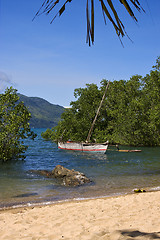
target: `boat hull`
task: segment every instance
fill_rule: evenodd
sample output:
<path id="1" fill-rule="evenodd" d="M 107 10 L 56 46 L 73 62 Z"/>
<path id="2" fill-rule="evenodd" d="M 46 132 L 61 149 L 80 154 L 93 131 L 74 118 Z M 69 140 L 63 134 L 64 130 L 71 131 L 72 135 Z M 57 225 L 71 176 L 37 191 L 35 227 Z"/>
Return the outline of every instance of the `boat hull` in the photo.
<path id="1" fill-rule="evenodd" d="M 108 147 L 108 144 L 106 143 L 98 144 L 90 143 L 86 144 L 88 143 L 84 143 L 68 142 L 58 142 L 58 147 L 59 149 L 70 150 L 76 151 L 91 152 L 100 152 L 105 153 Z"/>
<path id="2" fill-rule="evenodd" d="M 120 152 L 141 152 L 143 150 L 117 150 Z"/>

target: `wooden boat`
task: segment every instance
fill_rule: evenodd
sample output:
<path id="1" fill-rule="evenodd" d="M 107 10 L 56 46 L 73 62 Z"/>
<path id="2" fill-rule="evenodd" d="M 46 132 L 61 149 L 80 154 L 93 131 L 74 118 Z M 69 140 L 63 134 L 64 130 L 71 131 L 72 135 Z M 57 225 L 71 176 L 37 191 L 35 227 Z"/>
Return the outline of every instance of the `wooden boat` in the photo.
<path id="1" fill-rule="evenodd" d="M 138 150 L 134 149 L 136 150 L 117 150 L 120 152 L 141 152 L 143 150 Z"/>
<path id="2" fill-rule="evenodd" d="M 134 149 L 120 150 L 118 144 L 115 145 L 119 153 L 120 152 L 141 152 L 141 150 Z"/>
<path id="3" fill-rule="evenodd" d="M 86 141 L 87 142 L 75 142 L 69 141 L 65 142 L 61 141 L 58 142 L 58 147 L 59 149 L 70 150 L 80 151 L 87 152 L 100 152 L 105 153 L 108 147 L 108 141 L 104 143 L 90 143 L 90 139 L 93 129 L 95 123 L 98 115 L 100 111 L 100 109 L 105 98 L 106 93 L 109 86 L 109 81 L 108 83 L 103 96 L 98 109 L 95 117 L 91 127 L 88 134 Z"/>
<path id="4" fill-rule="evenodd" d="M 78 142 L 74 142 L 68 141 L 66 142 L 58 142 L 58 147 L 59 149 L 70 150 L 80 151 L 87 152 L 100 152 L 105 153 L 108 147 L 108 142 L 104 143 L 90 143 Z"/>

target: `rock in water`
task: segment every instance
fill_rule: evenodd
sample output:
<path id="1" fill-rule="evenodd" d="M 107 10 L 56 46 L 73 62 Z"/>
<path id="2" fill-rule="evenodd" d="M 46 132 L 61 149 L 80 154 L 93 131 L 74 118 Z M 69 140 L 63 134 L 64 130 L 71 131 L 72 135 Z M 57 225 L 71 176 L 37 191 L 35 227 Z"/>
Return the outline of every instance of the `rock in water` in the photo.
<path id="1" fill-rule="evenodd" d="M 54 177 L 51 171 L 45 170 L 31 170 L 28 172 L 33 173 L 38 175 L 42 175 L 49 178 L 54 178 Z"/>
<path id="2" fill-rule="evenodd" d="M 82 173 L 78 171 L 73 170 L 75 169 L 70 170 L 60 165 L 57 165 L 52 171 L 42 170 L 32 170 L 29 172 L 37 174 L 42 175 L 49 178 L 56 178 L 62 180 L 63 184 L 63 185 L 68 186 L 77 186 L 82 185 L 86 183 L 90 183 L 92 181 L 88 178 Z"/>
<path id="3" fill-rule="evenodd" d="M 52 173 L 55 177 L 56 178 L 62 178 L 63 180 L 63 184 L 67 186 L 76 186 L 83 185 L 83 184 L 91 182 L 90 179 L 88 179 L 83 173 L 73 170 L 75 169 L 70 170 L 60 165 L 58 165 L 54 168 L 56 169 L 53 169 Z"/>
<path id="4" fill-rule="evenodd" d="M 63 177 L 71 175 L 71 172 L 74 170 L 70 170 L 60 165 L 58 165 L 52 170 L 52 174 L 53 174 L 55 178 L 63 178 Z"/>

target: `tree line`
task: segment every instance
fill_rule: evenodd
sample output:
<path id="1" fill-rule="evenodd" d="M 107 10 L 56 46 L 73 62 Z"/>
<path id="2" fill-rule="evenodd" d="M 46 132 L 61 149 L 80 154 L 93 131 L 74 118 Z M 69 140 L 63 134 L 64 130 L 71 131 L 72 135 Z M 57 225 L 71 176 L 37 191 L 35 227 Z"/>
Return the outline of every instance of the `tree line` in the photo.
<path id="1" fill-rule="evenodd" d="M 29 138 L 34 139 L 37 135 L 32 131 L 31 130 L 29 122 L 31 115 L 29 111 L 22 101 L 20 103 L 19 101 L 19 97 L 17 93 L 17 90 L 11 87 L 6 89 L 4 93 L 0 94 L 0 160 L 5 161 L 16 159 L 25 159 L 25 155 L 24 154 L 28 147 L 24 143 L 24 139 Z"/>
<path id="2" fill-rule="evenodd" d="M 132 76 L 129 80 L 111 81 L 109 87 L 106 97 L 104 101 L 99 115 L 95 124 L 91 138 L 91 142 L 103 142 L 108 141 L 113 144 L 120 144 L 138 146 L 160 146 L 160 57 L 158 57 L 156 61 L 156 65 L 152 67 L 152 71 L 144 77 L 137 75 Z M 78 88 L 74 90 L 74 95 L 77 100 L 70 103 L 71 107 L 62 114 L 61 119 L 56 127 L 51 129 L 47 129 L 42 135 L 45 139 L 56 141 L 65 141 L 69 140 L 76 141 L 85 141 L 102 97 L 108 80 L 102 79 L 100 88 L 95 84 L 86 84 L 86 88 Z"/>

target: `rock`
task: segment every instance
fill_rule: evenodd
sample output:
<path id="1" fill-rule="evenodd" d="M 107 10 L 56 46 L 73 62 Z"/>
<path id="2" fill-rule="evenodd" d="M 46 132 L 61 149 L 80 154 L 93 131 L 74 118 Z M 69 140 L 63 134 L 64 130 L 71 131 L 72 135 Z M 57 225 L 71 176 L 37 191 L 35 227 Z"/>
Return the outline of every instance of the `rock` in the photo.
<path id="1" fill-rule="evenodd" d="M 68 186 L 76 186 L 83 185 L 83 184 L 91 182 L 92 181 L 88 178 L 82 173 L 74 170 L 75 169 L 70 170 L 60 165 L 57 165 L 52 171 L 42 170 L 34 170 L 30 171 L 30 172 L 38 174 L 51 178 L 56 178 L 62 180 L 63 185 Z"/>
<path id="2" fill-rule="evenodd" d="M 44 177 L 54 178 L 54 177 L 51 171 L 43 170 L 31 170 L 28 172 L 35 173 L 36 174 L 46 176 Z"/>
<path id="3" fill-rule="evenodd" d="M 80 173 L 80 174 L 73 175 L 69 176 L 65 176 L 63 179 L 63 184 L 67 186 L 76 186 L 83 185 L 83 184 L 91 182 L 90 179 L 87 178 L 87 177 Z"/>
<path id="4" fill-rule="evenodd" d="M 52 170 L 53 175 L 57 178 L 63 178 L 63 184 L 67 186 L 77 186 L 85 184 L 83 183 L 87 183 L 91 182 L 90 179 L 88 179 L 83 173 L 73 170 L 75 169 L 70 170 L 60 165 L 57 165 L 53 171 Z"/>
<path id="5" fill-rule="evenodd" d="M 66 176 L 70 176 L 72 171 L 74 170 L 70 170 L 60 165 L 58 165 L 52 170 L 52 174 L 57 178 L 62 178 Z"/>

